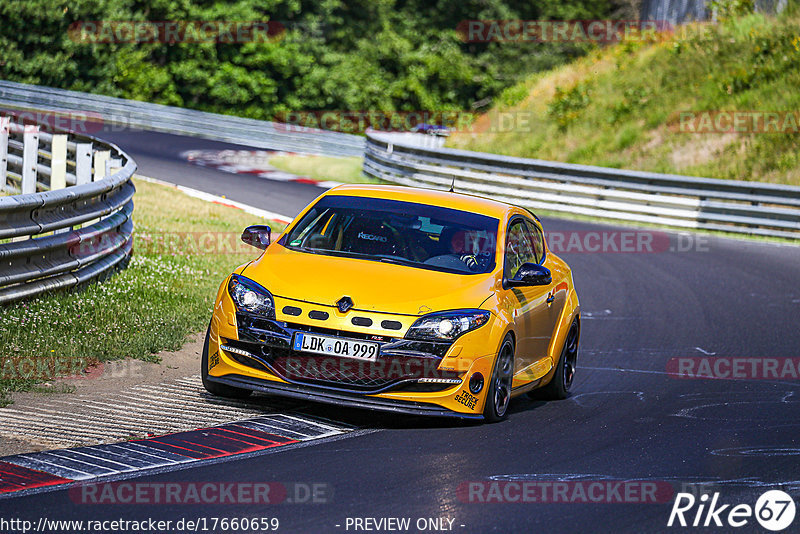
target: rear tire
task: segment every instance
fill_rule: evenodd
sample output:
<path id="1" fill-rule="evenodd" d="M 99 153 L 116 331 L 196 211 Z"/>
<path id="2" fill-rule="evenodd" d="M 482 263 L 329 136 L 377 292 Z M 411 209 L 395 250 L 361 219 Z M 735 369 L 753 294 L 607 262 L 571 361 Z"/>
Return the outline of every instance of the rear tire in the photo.
<path id="1" fill-rule="evenodd" d="M 210 324 L 206 334 L 201 360 L 201 378 L 204 388 L 210 393 L 217 396 L 235 399 L 241 399 L 249 397 L 252 393 L 252 391 L 213 382 L 208 380 L 209 350 Z"/>
<path id="2" fill-rule="evenodd" d="M 498 353 L 489 385 L 483 414 L 486 422 L 493 423 L 501 421 L 507 418 L 511 397 L 512 381 L 514 365 L 514 344 L 512 336 L 508 334 L 504 340 Z"/>
<path id="3" fill-rule="evenodd" d="M 556 365 L 556 370 L 554 375 L 548 385 L 530 392 L 529 396 L 534 399 L 539 400 L 562 400 L 567 398 L 574 379 L 577 362 L 580 332 L 579 322 L 577 317 L 571 325 L 566 338 L 562 352 Z"/>

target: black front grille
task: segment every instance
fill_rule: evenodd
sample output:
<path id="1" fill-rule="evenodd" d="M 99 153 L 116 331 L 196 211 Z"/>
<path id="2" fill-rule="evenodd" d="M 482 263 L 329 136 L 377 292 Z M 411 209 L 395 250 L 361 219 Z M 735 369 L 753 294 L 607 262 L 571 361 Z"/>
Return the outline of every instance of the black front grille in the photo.
<path id="1" fill-rule="evenodd" d="M 382 376 L 378 373 L 371 373 L 369 367 L 370 362 L 365 362 L 357 360 L 296 352 L 279 356 L 273 359 L 272 366 L 276 373 L 288 381 L 315 384 L 324 384 L 338 386 L 346 385 L 354 389 L 375 390 L 384 389 L 402 378 Z"/>
<path id="2" fill-rule="evenodd" d="M 458 378 L 458 374 L 438 370 L 439 358 L 426 358 L 394 355 L 381 357 L 374 361 L 359 360 L 334 356 L 319 355 L 288 350 L 273 350 L 271 366 L 275 372 L 288 381 L 321 384 L 346 385 L 352 388 L 372 390 L 383 389 L 395 384 L 424 377 L 451 378 Z"/>
<path id="3" fill-rule="evenodd" d="M 407 388 L 419 378 L 460 378 L 458 373 L 438 370 L 438 366 L 451 344 L 444 342 L 423 342 L 284 322 L 238 313 L 237 317 L 239 340 L 224 340 L 226 344 L 246 351 L 254 356 L 230 355 L 240 363 L 256 369 L 266 370 L 289 382 L 363 392 L 373 392 Z M 345 338 L 373 341 L 380 343 L 380 354 L 375 362 L 295 351 L 291 347 L 293 336 L 298 331 Z M 452 386 L 447 384 L 420 384 L 420 391 L 442 390 Z"/>
<path id="4" fill-rule="evenodd" d="M 372 326 L 373 322 L 372 319 L 363 317 L 352 317 L 351 322 L 353 324 L 357 326 L 361 326 L 366 327 Z"/>
<path id="5" fill-rule="evenodd" d="M 258 344 L 232 340 L 228 340 L 226 344 L 250 352 L 255 358 L 250 358 L 230 353 L 233 358 L 243 364 L 258 369 L 266 368 L 278 377 L 293 383 L 301 383 L 368 392 L 383 390 L 397 386 L 397 390 L 438 391 L 452 386 L 447 384 L 426 384 L 418 389 L 408 389 L 408 385 L 415 382 L 417 378 L 460 378 L 460 374 L 449 371 L 439 371 L 438 366 L 440 359 L 436 357 L 421 357 L 401 355 L 385 355 L 374 361 L 369 361 L 295 351 L 288 348 L 279 348 Z"/>

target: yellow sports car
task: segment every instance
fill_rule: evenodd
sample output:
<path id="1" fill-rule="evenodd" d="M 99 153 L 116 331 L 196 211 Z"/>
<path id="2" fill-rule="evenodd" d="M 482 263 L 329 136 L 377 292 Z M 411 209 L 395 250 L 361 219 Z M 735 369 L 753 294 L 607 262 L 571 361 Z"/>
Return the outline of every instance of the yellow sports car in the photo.
<path id="1" fill-rule="evenodd" d="M 202 383 L 210 393 L 227 397 L 242 397 L 256 391 L 341 405 L 412 414 L 451 416 L 495 422 L 507 417 L 510 398 L 525 393 L 548 399 L 566 398 L 575 373 L 580 331 L 579 303 L 568 264 L 548 251 L 540 221 L 526 209 L 458 193 L 389 186 L 343 185 L 327 191 L 304 209 L 274 243 L 268 226 L 248 226 L 241 238 L 264 251 L 259 258 L 236 269 L 219 287 L 202 357 Z"/>

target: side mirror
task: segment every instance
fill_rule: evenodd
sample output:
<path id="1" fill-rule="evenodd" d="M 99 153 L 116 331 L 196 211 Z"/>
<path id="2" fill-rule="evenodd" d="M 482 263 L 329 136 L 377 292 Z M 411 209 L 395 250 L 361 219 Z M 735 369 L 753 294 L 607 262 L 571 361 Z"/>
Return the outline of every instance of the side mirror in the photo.
<path id="1" fill-rule="evenodd" d="M 516 276 L 512 279 L 507 280 L 508 287 L 542 286 L 552 284 L 552 276 L 550 270 L 541 265 L 530 263 L 524 263 L 517 272 Z"/>
<path id="2" fill-rule="evenodd" d="M 242 233 L 241 238 L 243 242 L 250 245 L 263 250 L 269 246 L 271 237 L 271 227 L 264 225 L 253 225 L 246 228 Z"/>

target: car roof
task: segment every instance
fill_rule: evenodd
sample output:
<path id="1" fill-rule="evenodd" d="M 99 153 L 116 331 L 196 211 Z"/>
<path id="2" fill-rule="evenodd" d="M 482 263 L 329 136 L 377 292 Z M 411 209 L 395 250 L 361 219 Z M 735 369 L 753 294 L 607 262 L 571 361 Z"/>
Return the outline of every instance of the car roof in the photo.
<path id="1" fill-rule="evenodd" d="M 402 186 L 355 184 L 347 184 L 338 186 L 328 191 L 325 195 L 353 196 L 385 199 L 403 201 L 445 207 L 493 217 L 499 219 L 515 207 L 509 204 L 475 196 L 452 192 Z"/>

